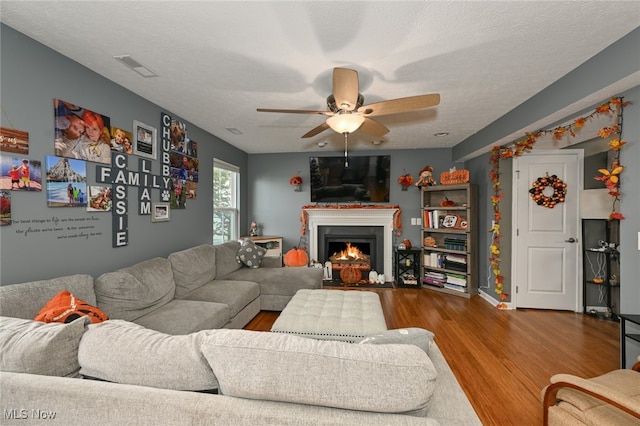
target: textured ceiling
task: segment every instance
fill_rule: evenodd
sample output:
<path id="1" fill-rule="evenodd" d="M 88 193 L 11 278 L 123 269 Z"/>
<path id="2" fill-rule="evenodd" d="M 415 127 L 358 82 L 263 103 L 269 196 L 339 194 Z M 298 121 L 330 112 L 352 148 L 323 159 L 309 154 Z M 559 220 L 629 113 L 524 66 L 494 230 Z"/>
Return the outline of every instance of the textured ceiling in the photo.
<path id="1" fill-rule="evenodd" d="M 354 68 L 360 73 L 360 90 L 367 103 L 427 93 L 440 93 L 442 102 L 436 108 L 376 118 L 392 130 L 382 139 L 381 149 L 406 149 L 454 146 L 513 109 L 640 25 L 640 1 L 522 1 L 500 2 L 472 1 L 437 2 L 417 1 L 259 1 L 123 1 L 1 1 L 0 20 L 6 24 L 156 104 L 168 112 L 198 126 L 248 153 L 300 152 L 318 150 L 317 142 L 327 142 L 326 150 L 341 149 L 343 138 L 329 130 L 307 140 L 299 137 L 324 121 L 321 115 L 258 113 L 255 108 L 326 109 L 326 98 L 331 92 L 331 74 L 334 66 Z M 155 78 L 143 78 L 113 58 L 120 55 L 129 55 L 159 75 Z M 350 150 L 371 149 L 374 138 L 360 131 L 349 137 Z M 235 135 L 226 129 L 236 128 L 243 134 Z M 449 132 L 447 137 L 432 136 L 439 132 Z"/>

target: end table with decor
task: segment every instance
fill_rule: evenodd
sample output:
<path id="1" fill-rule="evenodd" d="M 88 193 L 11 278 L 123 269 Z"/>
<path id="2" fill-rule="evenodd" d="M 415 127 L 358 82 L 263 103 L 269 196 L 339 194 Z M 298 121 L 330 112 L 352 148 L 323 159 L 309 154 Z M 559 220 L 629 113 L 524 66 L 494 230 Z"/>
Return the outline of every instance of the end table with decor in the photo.
<path id="1" fill-rule="evenodd" d="M 421 288 L 420 275 L 421 259 L 422 249 L 406 249 L 396 248 L 394 255 L 394 277 L 397 287 L 410 287 Z"/>

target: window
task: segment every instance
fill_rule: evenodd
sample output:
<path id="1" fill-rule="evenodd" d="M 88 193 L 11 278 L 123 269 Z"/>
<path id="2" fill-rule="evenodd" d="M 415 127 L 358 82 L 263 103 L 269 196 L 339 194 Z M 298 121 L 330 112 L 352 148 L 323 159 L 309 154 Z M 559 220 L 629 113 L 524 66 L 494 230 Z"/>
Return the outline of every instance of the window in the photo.
<path id="1" fill-rule="evenodd" d="M 239 209 L 238 205 L 239 193 L 239 167 L 214 158 L 213 177 L 213 244 L 219 244 L 239 238 Z"/>

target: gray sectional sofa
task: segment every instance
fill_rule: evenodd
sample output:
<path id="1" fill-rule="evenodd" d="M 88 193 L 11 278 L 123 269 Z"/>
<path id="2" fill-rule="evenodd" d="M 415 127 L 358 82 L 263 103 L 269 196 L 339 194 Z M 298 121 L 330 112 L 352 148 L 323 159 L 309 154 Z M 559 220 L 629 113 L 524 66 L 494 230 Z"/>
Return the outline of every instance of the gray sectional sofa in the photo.
<path id="1" fill-rule="evenodd" d="M 259 268 L 249 268 L 235 260 L 241 243 L 234 241 L 219 245 L 201 245 L 173 253 L 166 258 L 156 257 L 119 270 L 102 274 L 94 280 L 91 275 L 76 275 L 53 279 L 0 287 L 0 315 L 32 319 L 49 299 L 62 290 L 67 289 L 76 297 L 100 308 L 112 319 L 120 319 L 136 323 L 148 328 L 170 334 L 186 334 L 202 330 L 224 328 L 242 328 L 261 310 L 281 311 L 298 289 L 313 289 L 322 287 L 322 270 L 314 268 L 282 268 L 276 258 L 264 258 Z"/>
<path id="2" fill-rule="evenodd" d="M 261 310 L 282 310 L 290 298 L 301 288 L 319 288 L 322 284 L 322 269 L 268 267 L 268 260 L 255 270 L 236 263 L 237 242 L 214 246 L 198 246 L 101 275 L 94 280 L 90 275 L 78 275 L 0 287 L 1 424 L 41 424 L 44 418 L 66 425 L 93 423 L 108 425 L 323 425 L 401 425 L 472 425 L 481 423 L 435 343 L 423 348 L 408 344 L 365 344 L 358 344 L 310 339 L 293 335 L 239 330 Z M 110 320 L 94 325 L 85 316 L 67 324 L 38 322 L 31 320 L 51 297 L 62 289 L 110 314 Z"/>

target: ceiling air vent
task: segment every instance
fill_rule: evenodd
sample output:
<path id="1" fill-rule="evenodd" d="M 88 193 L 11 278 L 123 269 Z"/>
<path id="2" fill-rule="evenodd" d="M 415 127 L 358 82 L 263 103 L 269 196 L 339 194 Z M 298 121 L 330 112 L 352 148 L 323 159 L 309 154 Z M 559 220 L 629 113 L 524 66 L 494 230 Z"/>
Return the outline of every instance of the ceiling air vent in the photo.
<path id="1" fill-rule="evenodd" d="M 134 59 L 129 55 L 124 55 L 122 56 L 114 56 L 114 58 L 136 72 L 142 76 L 146 78 L 156 77 L 159 76 Z"/>

